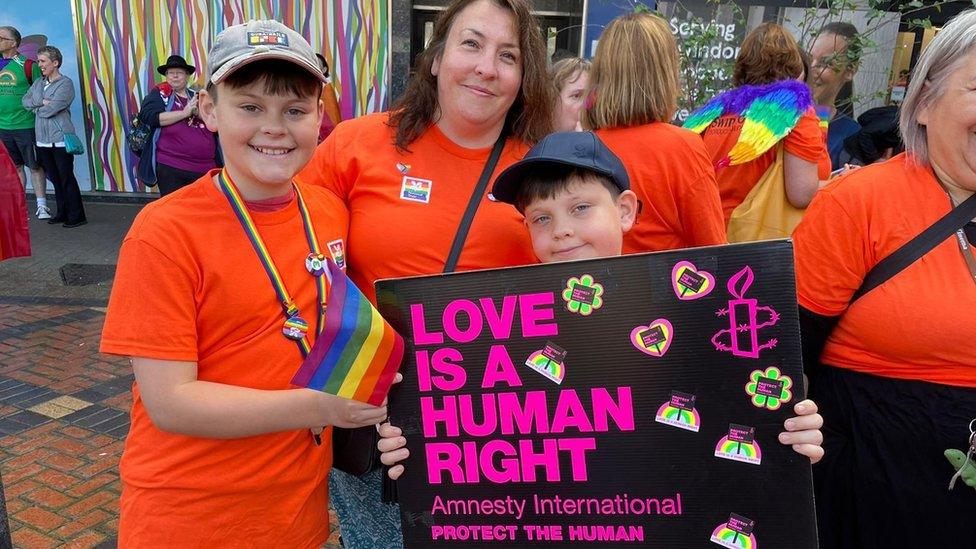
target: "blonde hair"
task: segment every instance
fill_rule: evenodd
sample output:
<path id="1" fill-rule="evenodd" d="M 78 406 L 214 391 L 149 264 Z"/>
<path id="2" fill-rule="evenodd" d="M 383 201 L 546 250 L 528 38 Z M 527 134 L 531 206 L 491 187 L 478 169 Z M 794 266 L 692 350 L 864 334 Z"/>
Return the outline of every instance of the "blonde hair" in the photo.
<path id="1" fill-rule="evenodd" d="M 960 67 L 976 46 L 976 10 L 967 10 L 954 17 L 936 36 L 922 53 L 914 71 L 901 108 L 899 124 L 905 149 L 917 164 L 928 166 L 929 159 L 926 127 L 918 122 L 918 113 L 933 102 L 944 93 L 948 80 Z"/>
<path id="2" fill-rule="evenodd" d="M 590 71 L 591 65 L 590 61 L 576 57 L 562 59 L 554 63 L 549 70 L 549 75 L 557 95 L 562 92 L 563 89 L 568 83 L 575 82 L 582 74 Z"/>
<path id="3" fill-rule="evenodd" d="M 647 13 L 632 13 L 613 19 L 601 35 L 590 74 L 590 86 L 595 92 L 595 103 L 582 114 L 585 127 L 596 129 L 639 125 L 654 122 L 671 122 L 677 109 L 679 62 L 678 49 L 668 24 L 658 16 Z"/>

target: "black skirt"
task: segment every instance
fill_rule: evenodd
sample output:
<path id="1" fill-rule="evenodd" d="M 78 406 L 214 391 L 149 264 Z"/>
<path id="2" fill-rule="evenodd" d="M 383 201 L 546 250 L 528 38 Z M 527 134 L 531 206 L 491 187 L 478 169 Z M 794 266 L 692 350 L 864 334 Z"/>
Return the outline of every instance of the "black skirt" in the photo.
<path id="1" fill-rule="evenodd" d="M 976 547 L 976 490 L 960 480 L 950 493 L 948 483 L 955 471 L 942 454 L 948 447 L 967 451 L 970 423 L 976 416 L 976 389 L 872 376 L 826 365 L 810 379 L 810 395 L 817 403 L 824 418 L 825 457 L 813 470 L 820 543 L 820 548 Z"/>

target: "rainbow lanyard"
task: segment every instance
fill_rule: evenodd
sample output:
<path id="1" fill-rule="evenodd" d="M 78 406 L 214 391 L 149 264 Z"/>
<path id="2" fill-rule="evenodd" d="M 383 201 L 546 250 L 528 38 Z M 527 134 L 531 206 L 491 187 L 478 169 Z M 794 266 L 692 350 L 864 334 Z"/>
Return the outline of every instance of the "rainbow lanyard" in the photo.
<path id="1" fill-rule="evenodd" d="M 286 337 L 296 341 L 304 359 L 312 349 L 307 337 L 308 324 L 299 314 L 299 310 L 292 299 L 276 266 L 236 186 L 224 169 L 215 176 L 216 183 L 229 202 L 242 227 L 247 235 L 276 293 L 286 319 L 282 331 Z M 311 251 L 309 257 L 323 258 L 308 211 L 299 188 L 293 183 L 307 241 Z M 327 295 L 325 270 L 321 269 L 309 270 L 315 278 L 318 296 L 318 318 L 316 336 L 320 334 L 325 325 L 326 303 Z"/>

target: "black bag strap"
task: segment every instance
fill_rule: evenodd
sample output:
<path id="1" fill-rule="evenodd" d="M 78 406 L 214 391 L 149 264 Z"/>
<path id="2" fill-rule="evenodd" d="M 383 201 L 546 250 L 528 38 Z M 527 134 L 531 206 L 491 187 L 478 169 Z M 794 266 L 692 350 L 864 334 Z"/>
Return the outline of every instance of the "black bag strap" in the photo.
<path id="1" fill-rule="evenodd" d="M 505 144 L 506 139 L 504 131 L 498 138 L 494 145 L 478 181 L 459 225 L 450 251 L 444 267 L 444 273 L 449 273 L 455 270 L 472 222 Z"/>
<path id="2" fill-rule="evenodd" d="M 869 271 L 858 290 L 854 293 L 850 301 L 852 303 L 899 273 L 931 250 L 961 228 L 976 216 L 976 194 L 974 194 L 913 239 L 882 260 Z"/>

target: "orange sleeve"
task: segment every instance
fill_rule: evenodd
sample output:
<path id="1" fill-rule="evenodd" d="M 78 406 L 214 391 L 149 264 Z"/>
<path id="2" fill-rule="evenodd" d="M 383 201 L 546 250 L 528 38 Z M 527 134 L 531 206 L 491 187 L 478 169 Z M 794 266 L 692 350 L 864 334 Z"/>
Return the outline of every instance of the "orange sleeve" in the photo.
<path id="1" fill-rule="evenodd" d="M 814 109 L 810 107 L 800 118 L 795 128 L 784 138 L 785 150 L 793 155 L 818 165 L 818 178 L 823 181 L 829 178 L 831 171 L 831 162 L 824 137 L 824 133 L 820 126 L 819 120 Z"/>
<path id="2" fill-rule="evenodd" d="M 795 255 L 798 301 L 801 306 L 815 313 L 826 316 L 838 316 L 846 310 L 853 294 L 860 286 L 868 270 L 863 223 L 858 223 L 830 192 L 827 188 L 816 195 L 792 236 L 795 246 Z"/>
<path id="3" fill-rule="evenodd" d="M 330 190 L 345 201 L 348 197 L 350 187 L 339 172 L 336 158 L 337 142 L 343 134 L 340 129 L 341 125 L 336 127 L 322 143 L 316 149 L 312 157 L 301 171 L 294 178 L 302 184 L 322 186 Z"/>
<path id="4" fill-rule="evenodd" d="M 197 362 L 198 358 L 197 313 L 195 298 L 196 280 L 189 274 L 193 269 L 186 269 L 144 240 L 130 237 L 126 239 L 121 247 L 117 270 L 106 315 L 100 349 L 103 353 L 159 359 Z M 233 311 L 228 311 L 228 319 L 233 318 Z"/>

